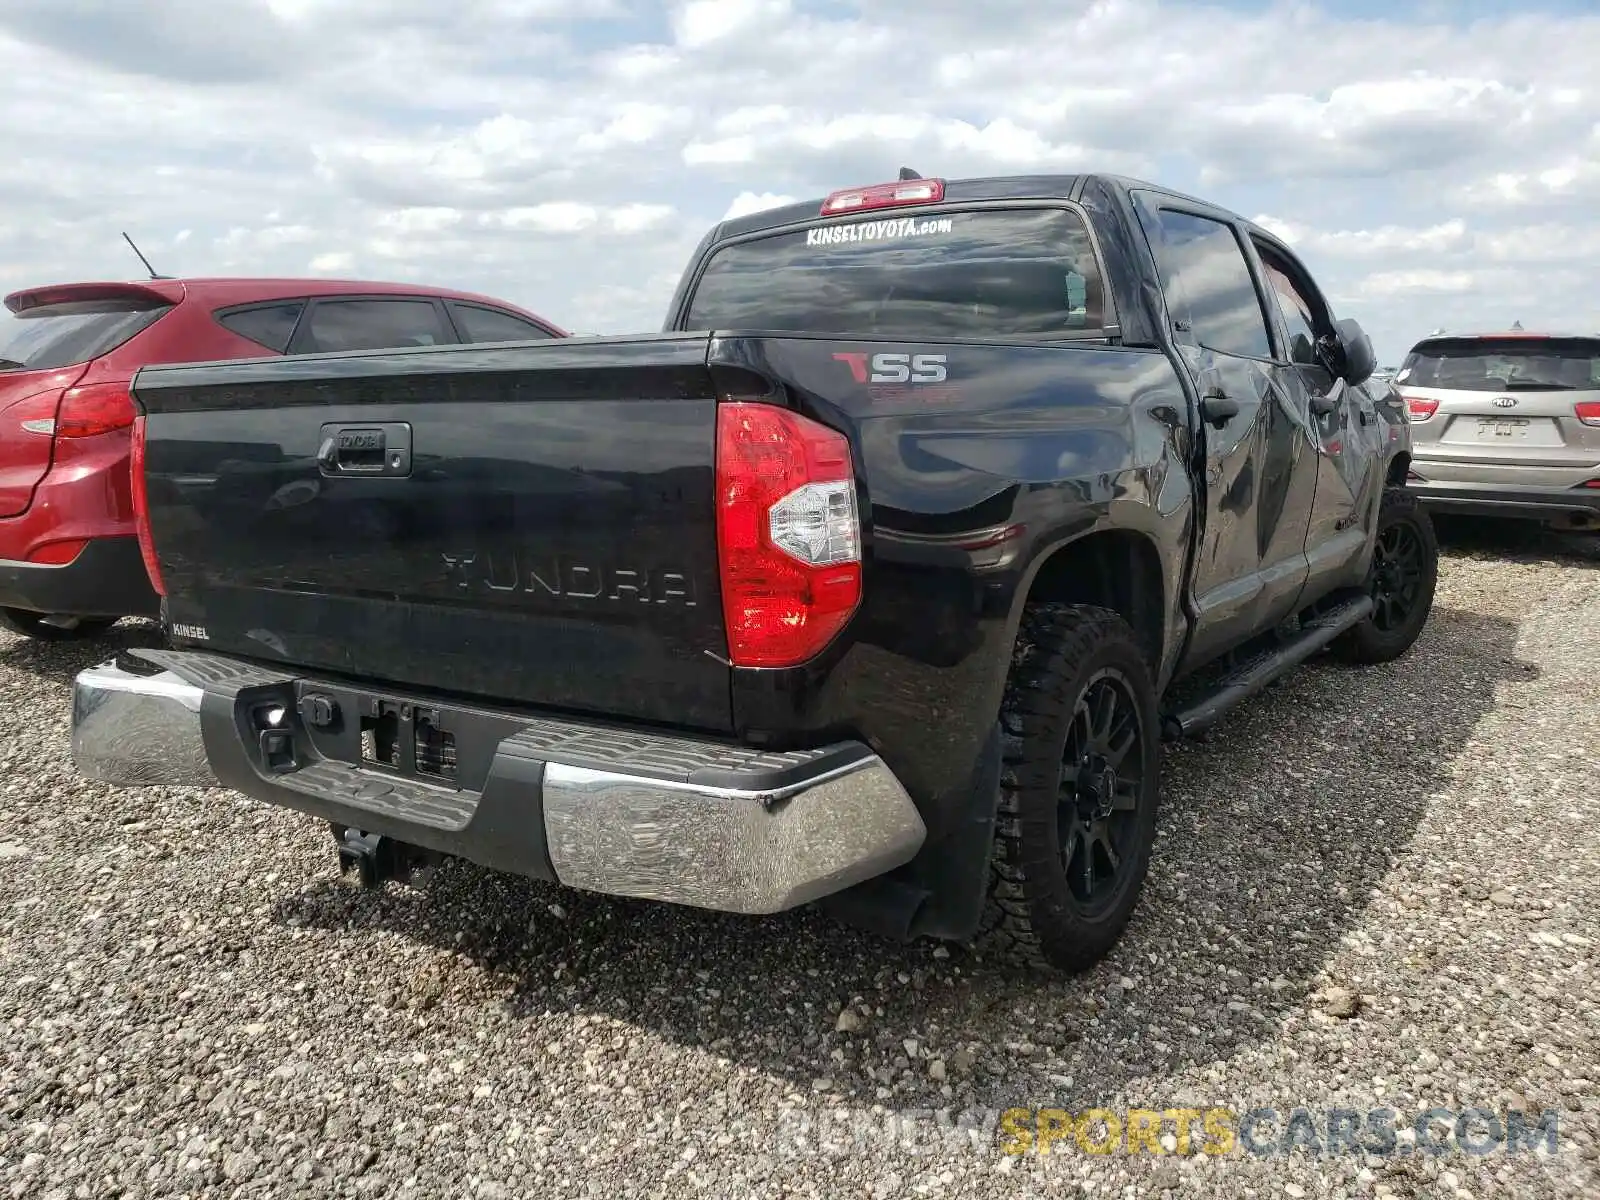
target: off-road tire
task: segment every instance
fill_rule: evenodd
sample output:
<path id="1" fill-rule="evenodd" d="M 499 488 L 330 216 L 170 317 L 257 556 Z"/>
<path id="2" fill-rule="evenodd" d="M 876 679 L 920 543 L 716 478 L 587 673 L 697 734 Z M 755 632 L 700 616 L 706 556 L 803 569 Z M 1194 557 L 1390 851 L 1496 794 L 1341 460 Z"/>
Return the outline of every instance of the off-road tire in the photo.
<path id="1" fill-rule="evenodd" d="M 1385 663 L 1403 656 L 1417 640 L 1428 619 L 1437 583 L 1438 545 L 1432 521 L 1414 493 L 1402 487 L 1388 487 L 1382 497 L 1375 535 L 1376 546 L 1366 585 L 1381 605 L 1381 550 L 1386 538 L 1398 534 L 1411 544 L 1416 554 L 1416 591 L 1402 619 L 1386 626 L 1379 611 L 1337 638 L 1330 647 L 1331 655 L 1345 662 L 1364 665 Z"/>
<path id="2" fill-rule="evenodd" d="M 77 625 L 70 630 L 42 623 L 46 614 L 32 612 L 27 610 L 6 607 L 0 609 L 0 627 L 18 635 L 42 641 L 65 641 L 91 638 L 102 634 L 115 623 L 116 618 L 80 618 Z"/>
<path id="3" fill-rule="evenodd" d="M 1028 607 L 1021 624 L 1001 713 L 1004 757 L 989 894 L 977 944 L 979 950 L 1019 965 L 1075 973 L 1094 965 L 1115 946 L 1137 905 L 1153 845 L 1159 791 L 1160 723 L 1150 665 L 1131 627 L 1115 612 L 1092 606 L 1041 604 Z M 1129 751 L 1140 769 L 1136 807 L 1129 815 L 1130 853 L 1105 910 L 1088 913 L 1073 899 L 1060 846 L 1058 824 L 1064 749 L 1077 712 L 1091 685 L 1108 670 L 1125 686 L 1139 733 L 1138 749 Z"/>

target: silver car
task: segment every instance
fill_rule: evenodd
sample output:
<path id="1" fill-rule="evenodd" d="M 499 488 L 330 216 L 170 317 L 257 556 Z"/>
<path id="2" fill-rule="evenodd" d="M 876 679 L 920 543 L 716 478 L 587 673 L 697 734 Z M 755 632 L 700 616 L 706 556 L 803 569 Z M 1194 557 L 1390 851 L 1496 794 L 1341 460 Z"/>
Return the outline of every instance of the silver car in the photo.
<path id="1" fill-rule="evenodd" d="M 1409 483 L 1430 510 L 1538 519 L 1562 529 L 1600 529 L 1600 336 L 1517 333 L 1431 336 L 1418 343 L 1406 357 L 1393 383 L 1405 399 L 1413 430 L 1414 453 Z"/>

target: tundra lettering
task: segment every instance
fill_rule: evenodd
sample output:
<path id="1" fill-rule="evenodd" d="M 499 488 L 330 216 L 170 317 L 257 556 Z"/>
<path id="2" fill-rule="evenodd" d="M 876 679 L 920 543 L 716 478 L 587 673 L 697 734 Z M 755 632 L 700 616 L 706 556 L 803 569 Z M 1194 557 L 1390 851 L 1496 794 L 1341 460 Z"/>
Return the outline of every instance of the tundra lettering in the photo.
<path id="1" fill-rule="evenodd" d="M 667 569 L 639 569 L 583 564 L 565 558 L 526 566 L 515 552 L 470 552 L 441 553 L 447 576 L 462 591 L 481 588 L 488 592 L 539 594 L 572 600 L 628 601 L 693 608 L 696 603 L 691 578 L 686 572 Z"/>

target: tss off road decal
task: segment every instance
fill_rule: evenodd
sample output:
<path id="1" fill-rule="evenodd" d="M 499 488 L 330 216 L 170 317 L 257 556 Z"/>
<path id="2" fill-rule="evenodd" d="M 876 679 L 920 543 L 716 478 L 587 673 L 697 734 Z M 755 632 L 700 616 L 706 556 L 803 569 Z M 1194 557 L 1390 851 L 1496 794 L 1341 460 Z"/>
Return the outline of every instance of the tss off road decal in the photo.
<path id="1" fill-rule="evenodd" d="M 915 354 L 892 352 L 869 354 L 862 352 L 840 352 L 833 355 L 834 360 L 848 364 L 857 383 L 939 383 L 947 380 L 947 356 L 943 354 Z"/>

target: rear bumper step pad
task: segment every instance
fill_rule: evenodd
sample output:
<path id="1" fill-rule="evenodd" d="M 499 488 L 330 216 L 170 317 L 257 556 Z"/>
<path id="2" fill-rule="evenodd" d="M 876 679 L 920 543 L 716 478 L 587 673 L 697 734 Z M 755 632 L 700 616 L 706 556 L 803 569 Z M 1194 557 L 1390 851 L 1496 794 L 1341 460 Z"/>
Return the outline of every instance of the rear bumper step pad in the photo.
<path id="1" fill-rule="evenodd" d="M 910 860 L 922 846 L 926 831 L 916 808 L 887 766 L 864 745 L 849 742 L 807 751 L 767 752 L 730 744 L 595 723 L 530 717 L 345 687 L 195 651 L 138 650 L 80 673 L 74 687 L 72 745 L 79 772 L 121 786 L 224 786 L 260 800 L 499 869 L 593 891 L 751 914 L 785 910 L 868 880 Z M 437 783 L 382 766 L 359 764 L 363 717 L 381 703 L 410 720 L 423 714 L 452 730 L 456 779 Z M 333 721 L 319 702 L 316 726 L 306 719 L 312 697 L 333 703 Z"/>

